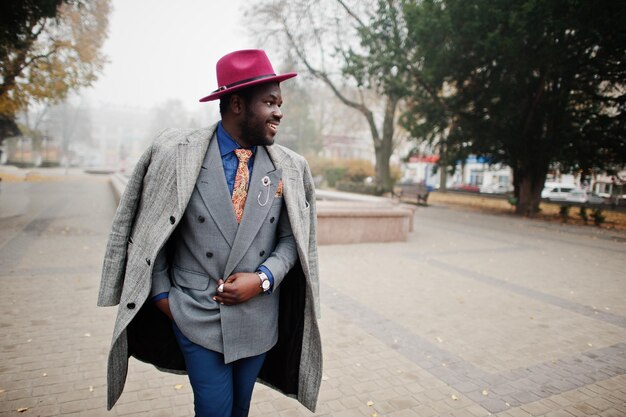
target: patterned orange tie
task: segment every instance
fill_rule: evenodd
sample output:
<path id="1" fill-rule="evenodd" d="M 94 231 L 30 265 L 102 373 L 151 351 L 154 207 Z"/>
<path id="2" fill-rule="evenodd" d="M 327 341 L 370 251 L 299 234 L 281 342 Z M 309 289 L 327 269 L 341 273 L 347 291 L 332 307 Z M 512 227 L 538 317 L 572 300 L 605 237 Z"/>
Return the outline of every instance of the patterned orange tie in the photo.
<path id="1" fill-rule="evenodd" d="M 248 161 L 252 155 L 252 151 L 247 149 L 236 149 L 234 151 L 239 161 L 236 173 L 232 196 L 232 200 L 237 222 L 240 223 L 242 217 L 247 196 L 249 177 Z"/>

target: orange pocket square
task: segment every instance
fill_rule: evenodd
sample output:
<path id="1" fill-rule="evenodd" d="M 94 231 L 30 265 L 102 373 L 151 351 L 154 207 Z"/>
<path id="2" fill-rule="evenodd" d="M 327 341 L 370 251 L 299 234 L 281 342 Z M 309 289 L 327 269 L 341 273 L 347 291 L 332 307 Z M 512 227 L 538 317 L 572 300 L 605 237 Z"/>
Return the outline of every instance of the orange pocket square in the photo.
<path id="1" fill-rule="evenodd" d="M 274 197 L 282 197 L 283 193 L 283 182 L 284 181 L 280 180 L 277 187 L 276 192 Z"/>

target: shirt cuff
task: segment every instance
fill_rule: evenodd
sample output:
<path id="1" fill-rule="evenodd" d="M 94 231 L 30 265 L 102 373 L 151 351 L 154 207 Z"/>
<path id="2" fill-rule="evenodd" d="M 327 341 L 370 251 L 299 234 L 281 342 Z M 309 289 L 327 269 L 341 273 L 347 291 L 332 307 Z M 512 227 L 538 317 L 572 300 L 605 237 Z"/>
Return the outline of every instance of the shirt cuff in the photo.
<path id="1" fill-rule="evenodd" d="M 153 297 L 152 297 L 151 301 L 154 302 L 156 302 L 160 300 L 165 299 L 169 297 L 169 293 L 168 292 L 165 292 L 158 294 Z"/>
<path id="2" fill-rule="evenodd" d="M 266 291 L 267 294 L 271 294 L 273 290 L 274 283 L 274 279 L 273 275 L 269 269 L 266 266 L 262 265 L 258 267 L 258 272 L 262 272 L 266 274 L 267 275 L 270 282 L 270 287 L 268 291 Z"/>

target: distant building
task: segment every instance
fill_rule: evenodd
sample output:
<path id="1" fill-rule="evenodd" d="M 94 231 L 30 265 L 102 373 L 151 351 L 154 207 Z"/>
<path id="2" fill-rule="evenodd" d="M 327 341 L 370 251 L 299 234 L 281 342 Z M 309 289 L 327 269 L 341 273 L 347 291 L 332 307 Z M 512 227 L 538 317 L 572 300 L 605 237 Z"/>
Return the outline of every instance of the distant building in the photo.
<path id="1" fill-rule="evenodd" d="M 490 165 L 488 160 L 482 157 L 470 156 L 464 161 L 459 161 L 453 174 L 447 176 L 446 183 L 446 187 L 451 188 L 462 185 L 477 187 L 488 187 L 497 185 L 506 186 L 512 186 L 512 171 L 510 167 L 500 164 L 496 164 Z M 421 156 L 411 156 L 407 162 L 403 164 L 403 181 L 423 183 L 434 188 L 438 188 L 440 184 L 440 175 L 438 163 L 439 159 L 439 155 L 423 155 Z"/>
<path id="2" fill-rule="evenodd" d="M 623 170 L 615 175 L 599 174 L 595 176 L 592 185 L 591 190 L 598 194 L 600 196 L 608 199 L 612 202 L 619 203 L 623 203 L 626 199 L 626 170 Z"/>

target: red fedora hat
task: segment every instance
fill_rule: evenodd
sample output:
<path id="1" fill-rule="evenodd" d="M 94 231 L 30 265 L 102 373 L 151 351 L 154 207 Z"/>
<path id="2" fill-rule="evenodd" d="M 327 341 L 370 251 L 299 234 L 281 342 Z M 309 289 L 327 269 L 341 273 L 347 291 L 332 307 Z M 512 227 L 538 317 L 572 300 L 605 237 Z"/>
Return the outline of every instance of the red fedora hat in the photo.
<path id="1" fill-rule="evenodd" d="M 271 82 L 279 82 L 296 76 L 298 74 L 294 72 L 278 75 L 276 74 L 266 54 L 263 50 L 254 50 L 242 50 L 233 52 L 226 55 L 219 60 L 216 65 L 216 71 L 218 88 L 207 96 L 198 100 L 201 102 L 216 100 L 222 96 L 244 88 L 250 87 L 259 84 Z"/>

